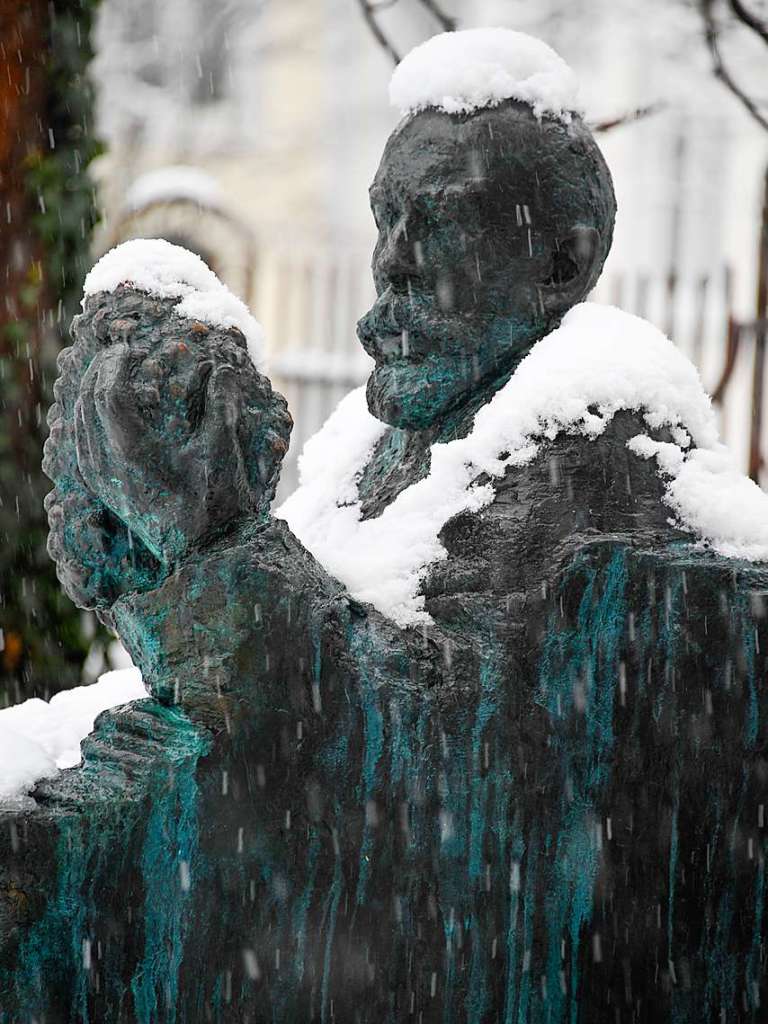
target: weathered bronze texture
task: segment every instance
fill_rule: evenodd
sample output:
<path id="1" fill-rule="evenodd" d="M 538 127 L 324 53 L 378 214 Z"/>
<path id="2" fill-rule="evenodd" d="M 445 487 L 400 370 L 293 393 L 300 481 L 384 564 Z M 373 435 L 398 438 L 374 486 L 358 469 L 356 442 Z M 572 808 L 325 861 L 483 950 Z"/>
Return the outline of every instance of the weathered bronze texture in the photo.
<path id="1" fill-rule="evenodd" d="M 51 549 L 67 593 L 117 629 L 152 690 L 152 699 L 102 715 L 83 748 L 84 764 L 36 787 L 34 809 L 0 812 L 0 1022 L 249 1022 L 371 1024 L 390 1022 L 759 1022 L 764 995 L 764 824 L 768 698 L 765 687 L 767 572 L 695 549 L 671 523 L 654 466 L 628 452 L 626 440 L 647 427 L 639 411 L 618 413 L 599 439 L 559 435 L 530 464 L 509 468 L 488 508 L 451 519 L 440 534 L 449 558 L 430 567 L 422 585 L 432 625 L 402 630 L 348 593 L 268 510 L 290 428 L 284 401 L 248 362 L 241 336 L 179 318 L 165 301 L 124 288 L 89 298 L 62 363 L 47 455 Z M 376 365 L 367 390 L 371 410 L 389 425 L 359 480 L 364 516 L 379 516 L 400 492 L 429 472 L 430 445 L 460 436 L 527 353 L 594 284 L 609 248 L 615 207 L 609 172 L 583 123 L 535 119 L 527 107 L 511 102 L 462 117 L 427 111 L 405 121 L 389 141 L 371 193 L 380 234 L 372 265 L 378 298 L 357 329 Z"/>

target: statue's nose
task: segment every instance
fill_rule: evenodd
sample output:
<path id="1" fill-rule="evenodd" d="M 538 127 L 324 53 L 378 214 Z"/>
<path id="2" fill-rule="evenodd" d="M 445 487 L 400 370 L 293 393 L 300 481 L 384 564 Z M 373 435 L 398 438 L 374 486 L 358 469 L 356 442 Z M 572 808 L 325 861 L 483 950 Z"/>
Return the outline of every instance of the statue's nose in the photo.
<path id="1" fill-rule="evenodd" d="M 388 233 L 384 246 L 380 251 L 376 269 L 387 281 L 395 291 L 408 291 L 408 282 L 419 274 L 419 262 L 417 254 L 418 242 L 409 235 L 407 216 L 402 216 Z"/>

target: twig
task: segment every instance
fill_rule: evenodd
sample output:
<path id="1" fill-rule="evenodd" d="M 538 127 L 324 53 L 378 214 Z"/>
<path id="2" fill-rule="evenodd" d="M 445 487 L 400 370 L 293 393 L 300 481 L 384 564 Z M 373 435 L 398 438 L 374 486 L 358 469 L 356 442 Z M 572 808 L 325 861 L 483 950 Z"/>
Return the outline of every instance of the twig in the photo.
<path id="1" fill-rule="evenodd" d="M 768 45 L 768 23 L 764 22 L 756 15 L 747 9 L 741 0 L 729 0 L 730 6 L 734 14 L 739 20 L 753 31 Z"/>
<path id="2" fill-rule="evenodd" d="M 666 102 L 659 101 L 655 103 L 630 111 L 610 119 L 597 122 L 590 122 L 589 127 L 594 133 L 606 132 L 614 128 L 638 121 L 644 119 L 657 113 L 666 108 Z"/>
<path id="3" fill-rule="evenodd" d="M 700 7 L 704 23 L 706 42 L 711 54 L 714 74 L 732 93 L 758 124 L 768 132 L 768 118 L 762 113 L 753 99 L 734 81 L 724 63 L 719 49 L 718 30 L 712 11 L 713 0 L 701 0 Z"/>
<path id="4" fill-rule="evenodd" d="M 398 51 L 382 29 L 376 17 L 377 13 L 395 5 L 399 0 L 357 0 L 365 20 L 371 32 L 378 43 L 396 65 L 400 62 L 401 58 Z M 441 8 L 436 0 L 417 0 L 421 5 L 437 22 L 443 31 L 454 31 L 458 24 L 457 19 L 446 14 Z"/>
<path id="5" fill-rule="evenodd" d="M 377 21 L 375 14 L 375 7 L 367 0 L 357 0 L 364 18 L 375 39 L 388 55 L 395 65 L 399 64 L 401 58 L 398 52 L 382 30 Z"/>
<path id="6" fill-rule="evenodd" d="M 458 23 L 457 19 L 446 14 L 441 9 L 435 0 L 420 0 L 422 5 L 437 21 L 444 31 L 454 31 Z"/>

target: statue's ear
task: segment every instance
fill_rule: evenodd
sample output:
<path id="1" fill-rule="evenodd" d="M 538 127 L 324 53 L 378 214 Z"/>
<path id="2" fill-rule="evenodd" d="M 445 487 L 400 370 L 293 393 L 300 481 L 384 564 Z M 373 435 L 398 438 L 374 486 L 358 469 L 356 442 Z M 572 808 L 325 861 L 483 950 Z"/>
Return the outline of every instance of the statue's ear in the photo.
<path id="1" fill-rule="evenodd" d="M 598 231 L 591 227 L 578 227 L 555 243 L 548 275 L 540 287 L 542 301 L 547 312 L 564 312 L 585 297 L 592 284 L 596 260 L 598 259 L 599 241 Z"/>

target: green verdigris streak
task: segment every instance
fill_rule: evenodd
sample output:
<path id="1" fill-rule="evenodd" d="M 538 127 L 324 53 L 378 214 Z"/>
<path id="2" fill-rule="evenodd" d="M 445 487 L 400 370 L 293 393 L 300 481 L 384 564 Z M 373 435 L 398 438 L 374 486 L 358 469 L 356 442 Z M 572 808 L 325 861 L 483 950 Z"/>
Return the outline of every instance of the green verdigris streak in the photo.
<path id="1" fill-rule="evenodd" d="M 13 1004 L 24 1007 L 30 1018 L 48 1019 L 52 993 L 60 987 L 61 995 L 55 1004 L 61 1019 L 95 1024 L 88 1009 L 94 967 L 113 989 L 115 1021 L 124 1013 L 138 1024 L 150 1024 L 159 1019 L 173 1023 L 178 973 L 188 921 L 184 889 L 180 885 L 180 863 L 186 862 L 194 874 L 197 843 L 197 765 L 210 740 L 177 708 L 166 708 L 148 701 L 144 703 L 172 737 L 160 762 L 143 759 L 138 771 L 144 773 L 140 786 L 152 809 L 145 815 L 146 802 L 112 801 L 110 768 L 96 761 L 88 764 L 83 782 L 90 804 L 88 816 L 77 812 L 55 818 L 58 835 L 50 865 L 56 879 L 43 914 L 23 935 L 13 974 L 0 976 L 0 992 L 13 994 Z M 132 912 L 133 894 L 124 888 L 134 875 L 137 840 L 142 844 L 139 869 L 144 905 L 132 927 L 144 930 L 144 955 L 133 971 L 131 1010 L 127 989 L 117 981 L 131 967 L 124 963 L 120 943 L 111 944 L 103 928 L 103 904 L 109 899 Z M 93 736 L 101 745 L 110 743 L 116 732 L 107 715 Z M 20 1024 L 15 1011 L 7 1013 L 0 1007 L 1 1024 Z M 95 779 L 100 771 L 106 784 L 100 789 Z"/>
<path id="2" fill-rule="evenodd" d="M 158 1018 L 161 1007 L 164 1021 L 175 1024 L 179 971 L 184 953 L 184 942 L 191 923 L 187 909 L 192 888 L 197 880 L 198 821 L 197 806 L 198 789 L 195 771 L 198 759 L 207 752 L 208 745 L 194 728 L 188 728 L 183 758 L 173 758 L 171 774 L 167 769 L 156 780 L 156 789 L 146 830 L 141 859 L 141 868 L 144 885 L 144 956 L 131 983 L 137 1024 L 150 1024 Z M 167 713 L 183 718 L 183 712 L 170 708 Z"/>
<path id="3" fill-rule="evenodd" d="M 574 743 L 567 731 L 555 729 L 553 755 L 558 755 L 570 794 L 565 795 L 561 809 L 562 823 L 553 839 L 555 847 L 547 906 L 549 949 L 546 970 L 546 1000 L 540 1003 L 538 1012 L 555 1024 L 569 1019 L 572 1024 L 578 1020 L 578 957 L 582 928 L 589 922 L 592 911 L 594 885 L 599 864 L 600 822 L 596 812 L 596 799 L 610 769 L 614 737 L 613 730 L 614 699 L 619 671 L 620 642 L 626 626 L 627 555 L 619 547 L 601 571 L 578 558 L 561 584 L 561 593 L 578 592 L 579 576 L 583 576 L 583 590 L 575 627 L 568 629 L 559 624 L 557 612 L 550 623 L 541 664 L 538 700 L 544 703 L 553 719 L 562 721 L 566 727 L 574 721 L 575 694 L 581 694 L 584 722 Z M 563 957 L 562 945 L 566 939 L 571 958 Z"/>

